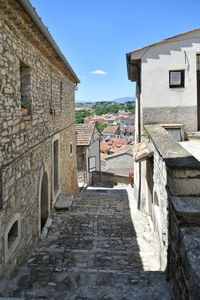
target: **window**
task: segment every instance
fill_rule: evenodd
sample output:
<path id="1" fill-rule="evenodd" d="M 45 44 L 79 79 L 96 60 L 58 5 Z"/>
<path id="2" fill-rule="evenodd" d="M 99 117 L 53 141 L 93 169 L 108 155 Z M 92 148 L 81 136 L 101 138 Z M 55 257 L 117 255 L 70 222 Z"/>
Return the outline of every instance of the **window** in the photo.
<path id="1" fill-rule="evenodd" d="M 74 144 L 70 143 L 70 155 L 72 155 L 73 151 L 73 145 Z"/>
<path id="2" fill-rule="evenodd" d="M 172 70 L 170 71 L 169 72 L 169 87 L 172 88 L 180 88 L 185 86 L 185 70 Z"/>
<path id="3" fill-rule="evenodd" d="M 89 171 L 90 172 L 97 170 L 96 169 L 96 158 L 94 155 L 93 157 L 89 157 L 88 161 L 89 169 L 88 167 Z"/>
<path id="4" fill-rule="evenodd" d="M 3 181 L 2 176 L 2 168 L 0 168 L 0 209 L 4 208 L 3 207 L 3 194 L 2 196 L 3 192 L 3 187 L 2 189 L 3 186 L 2 179 Z"/>
<path id="5" fill-rule="evenodd" d="M 22 62 L 20 62 L 20 84 L 21 102 L 21 106 L 22 116 L 25 115 L 30 115 L 31 113 L 31 78 L 30 67 L 25 64 Z"/>
<path id="6" fill-rule="evenodd" d="M 197 54 L 197 71 L 200 71 L 200 54 Z"/>
<path id="7" fill-rule="evenodd" d="M 19 220 L 15 221 L 10 230 L 8 233 L 8 251 L 13 248 L 13 246 L 18 237 L 18 221 Z"/>
<path id="8" fill-rule="evenodd" d="M 60 113 L 62 110 L 62 103 L 63 89 L 63 83 L 64 82 L 60 81 Z"/>
<path id="9" fill-rule="evenodd" d="M 13 252 L 16 248 L 20 240 L 21 234 L 21 221 L 20 214 L 18 213 L 16 213 L 12 218 L 7 227 L 4 236 L 4 249 L 5 261 L 7 261 L 13 253 Z"/>

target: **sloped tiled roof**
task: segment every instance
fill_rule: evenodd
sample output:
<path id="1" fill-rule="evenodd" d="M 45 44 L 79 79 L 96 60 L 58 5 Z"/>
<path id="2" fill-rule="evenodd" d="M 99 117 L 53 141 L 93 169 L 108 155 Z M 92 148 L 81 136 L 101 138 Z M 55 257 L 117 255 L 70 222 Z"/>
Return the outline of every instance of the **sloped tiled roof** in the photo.
<path id="1" fill-rule="evenodd" d="M 128 139 L 126 138 L 112 138 L 111 141 L 112 143 L 117 145 L 117 144 L 121 145 L 125 145 L 128 144 Z"/>
<path id="2" fill-rule="evenodd" d="M 116 125 L 117 126 L 113 125 L 112 126 L 108 126 L 108 127 L 104 129 L 103 133 L 111 134 L 115 134 L 117 131 L 119 127 Z"/>
<path id="3" fill-rule="evenodd" d="M 104 141 L 103 141 L 101 142 L 100 143 L 100 150 L 101 152 L 105 152 L 111 149 L 112 148 L 112 144 L 110 145 L 108 145 L 110 144 Z"/>
<path id="4" fill-rule="evenodd" d="M 106 160 L 119 155 L 128 154 L 132 156 L 133 156 L 133 147 L 131 146 L 124 146 L 126 145 L 122 146 L 119 148 L 114 148 L 111 150 L 109 151 L 113 153 L 114 154 L 109 155 L 105 158 Z"/>
<path id="5" fill-rule="evenodd" d="M 126 131 L 129 133 L 133 133 L 135 130 L 135 126 L 131 125 L 128 125 Z"/>
<path id="6" fill-rule="evenodd" d="M 77 146 L 86 146 L 90 145 L 91 139 L 94 131 L 95 125 L 95 123 L 90 123 L 88 124 L 77 124 L 76 127 L 77 142 Z"/>

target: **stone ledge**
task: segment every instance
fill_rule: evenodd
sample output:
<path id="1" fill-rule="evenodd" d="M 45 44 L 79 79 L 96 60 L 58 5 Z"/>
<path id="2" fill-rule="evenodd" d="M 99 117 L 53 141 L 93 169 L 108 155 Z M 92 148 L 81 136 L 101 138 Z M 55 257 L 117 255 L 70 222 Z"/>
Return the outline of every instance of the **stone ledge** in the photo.
<path id="1" fill-rule="evenodd" d="M 67 210 L 67 211 L 71 209 L 73 199 L 73 195 L 61 194 L 60 194 L 57 199 L 56 203 L 55 204 L 55 209 L 58 210 Z"/>
<path id="2" fill-rule="evenodd" d="M 190 140 L 199 140 L 200 138 L 200 132 L 199 131 L 197 132 L 186 132 L 186 137 Z"/>
<path id="3" fill-rule="evenodd" d="M 26 122 L 24 121 L 29 122 L 27 121 L 31 122 L 32 120 L 32 116 L 28 115 L 24 115 L 23 117 L 23 114 L 20 118 L 20 122 Z"/>
<path id="4" fill-rule="evenodd" d="M 161 124 L 156 124 L 158 125 L 145 125 L 145 128 L 149 136 L 160 155 L 161 155 L 167 166 L 173 169 L 195 169 L 200 170 L 200 162 L 182 147 L 173 137 L 168 134 L 167 130 L 164 129 Z"/>

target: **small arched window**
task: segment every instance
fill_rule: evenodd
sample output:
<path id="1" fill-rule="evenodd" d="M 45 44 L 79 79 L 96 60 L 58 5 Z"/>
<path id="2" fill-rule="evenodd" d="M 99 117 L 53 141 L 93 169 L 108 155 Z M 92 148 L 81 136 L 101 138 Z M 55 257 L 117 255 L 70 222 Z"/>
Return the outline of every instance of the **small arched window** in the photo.
<path id="1" fill-rule="evenodd" d="M 4 244 L 5 256 L 5 260 L 9 259 L 9 257 L 10 257 L 17 246 L 21 236 L 21 221 L 20 214 L 18 213 L 16 213 L 13 217 L 8 225 L 4 235 Z"/>

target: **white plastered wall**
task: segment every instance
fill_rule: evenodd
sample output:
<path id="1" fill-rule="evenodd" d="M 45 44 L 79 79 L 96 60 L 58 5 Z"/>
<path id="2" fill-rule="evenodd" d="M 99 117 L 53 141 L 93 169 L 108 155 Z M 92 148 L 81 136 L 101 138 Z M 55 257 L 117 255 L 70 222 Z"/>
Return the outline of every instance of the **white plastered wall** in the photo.
<path id="1" fill-rule="evenodd" d="M 165 43 L 158 45 L 151 46 L 143 51 L 132 54 L 132 59 L 141 58 L 141 104 L 144 124 L 151 123 L 162 123 L 163 120 L 168 123 L 185 123 L 188 130 L 197 130 L 197 94 L 196 63 L 196 55 L 200 53 L 200 29 L 199 31 L 186 34 L 180 37 L 175 38 Z M 185 88 L 169 88 L 169 70 L 185 70 Z M 193 124 L 190 126 L 189 122 Z"/>

